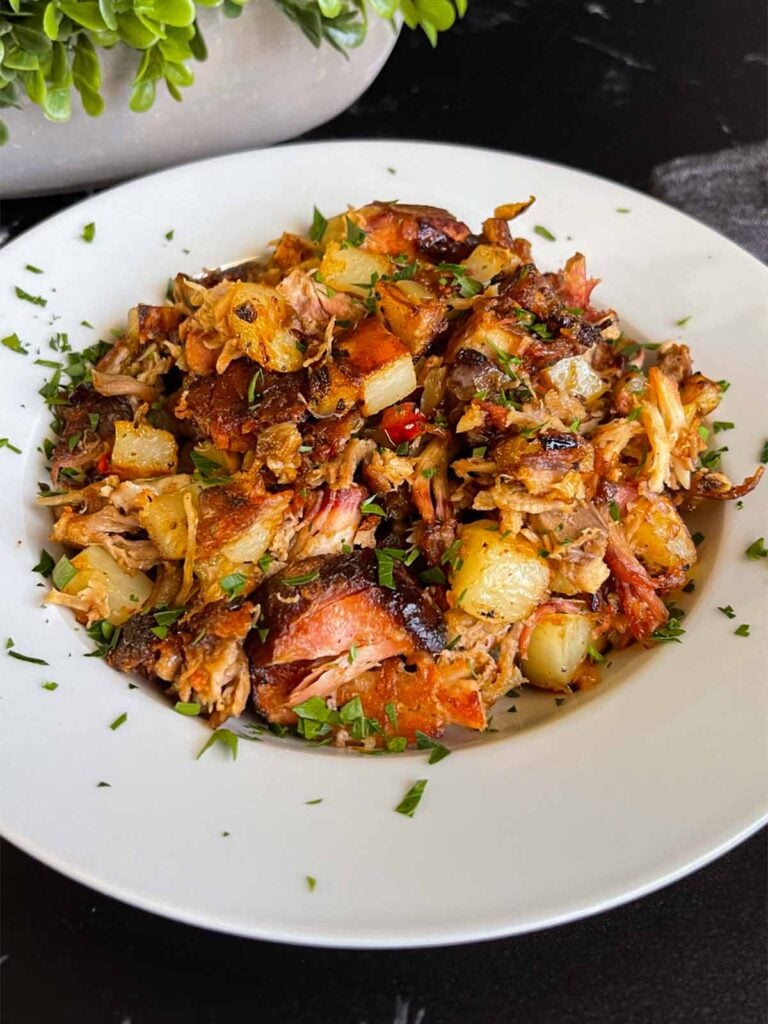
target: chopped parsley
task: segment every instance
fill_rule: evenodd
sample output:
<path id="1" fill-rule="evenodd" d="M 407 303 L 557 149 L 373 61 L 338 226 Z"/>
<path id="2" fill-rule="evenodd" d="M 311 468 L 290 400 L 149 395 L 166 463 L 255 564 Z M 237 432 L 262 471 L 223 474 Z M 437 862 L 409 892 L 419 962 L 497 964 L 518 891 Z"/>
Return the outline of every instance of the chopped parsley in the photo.
<path id="1" fill-rule="evenodd" d="M 174 229 L 170 229 L 170 230 L 166 232 L 164 237 L 168 241 L 169 241 L 173 240 L 175 232 Z"/>
<path id="2" fill-rule="evenodd" d="M 315 205 L 313 208 L 313 217 L 311 226 L 309 230 L 308 236 L 311 241 L 315 243 L 321 242 L 327 228 L 328 221 Z"/>
<path id="3" fill-rule="evenodd" d="M 765 539 L 761 536 L 746 548 L 745 553 L 748 558 L 756 561 L 768 557 L 768 549 L 765 545 Z"/>
<path id="4" fill-rule="evenodd" d="M 631 209 L 622 207 L 623 208 L 616 208 L 616 212 L 623 214 L 627 214 L 627 213 L 631 212 Z"/>
<path id="5" fill-rule="evenodd" d="M 120 715 L 110 724 L 109 728 L 113 731 L 115 731 L 123 725 L 127 720 L 128 714 L 124 712 Z"/>
<path id="6" fill-rule="evenodd" d="M 427 763 L 431 765 L 437 763 L 452 753 L 447 747 L 416 729 L 415 734 L 418 749 L 429 749 L 431 752 Z"/>
<path id="7" fill-rule="evenodd" d="M 435 476 L 437 472 L 437 468 L 433 468 L 423 469 L 421 472 L 422 477 L 426 479 L 430 479 Z"/>
<path id="8" fill-rule="evenodd" d="M 99 620 L 86 629 L 88 635 L 96 644 L 95 650 L 84 656 L 88 657 L 104 657 L 108 653 L 115 648 L 120 637 L 121 629 L 114 626 L 106 620 Z"/>
<path id="9" fill-rule="evenodd" d="M 587 655 L 591 662 L 596 664 L 605 662 L 605 657 L 592 645 L 587 646 Z"/>
<path id="10" fill-rule="evenodd" d="M 62 556 L 56 564 L 52 571 L 52 578 L 54 586 L 59 590 L 63 590 L 72 579 L 76 576 L 78 571 L 66 556 Z"/>
<path id="11" fill-rule="evenodd" d="M 261 396 L 257 391 L 257 386 L 263 386 L 264 380 L 264 376 L 262 368 L 258 368 L 250 379 L 247 391 L 247 401 L 250 406 L 254 405 Z"/>
<path id="12" fill-rule="evenodd" d="M 651 634 L 651 638 L 659 643 L 667 643 L 671 642 L 678 643 L 682 642 L 680 638 L 685 634 L 685 630 L 680 623 L 685 614 L 681 609 L 673 607 L 668 607 L 669 617 L 667 623 L 657 629 Z"/>
<path id="13" fill-rule="evenodd" d="M 736 617 L 736 614 L 731 605 L 724 606 L 718 606 L 718 610 L 728 618 L 732 619 Z"/>
<path id="14" fill-rule="evenodd" d="M 17 660 L 29 663 L 47 666 L 49 663 L 42 659 L 30 656 L 24 655 L 12 649 L 15 645 L 12 638 L 8 638 L 5 643 L 6 653 L 11 657 Z"/>
<path id="15" fill-rule="evenodd" d="M 705 536 L 701 531 L 696 531 L 691 538 L 693 543 L 697 548 L 705 540 Z"/>
<path id="16" fill-rule="evenodd" d="M 317 880 L 314 876 L 306 875 L 305 879 L 307 887 L 310 892 L 314 892 L 317 884 Z"/>
<path id="17" fill-rule="evenodd" d="M 700 462 L 702 466 L 709 470 L 713 470 L 719 467 L 721 460 L 721 455 L 729 450 L 726 445 L 720 448 L 707 451 L 700 455 Z"/>
<path id="18" fill-rule="evenodd" d="M 94 222 L 90 222 L 84 226 L 80 237 L 84 242 L 90 243 L 94 240 L 96 231 L 96 226 Z"/>
<path id="19" fill-rule="evenodd" d="M 395 706 L 393 702 L 390 701 L 385 704 L 385 713 L 390 723 L 396 731 L 398 727 L 397 715 Z"/>
<path id="20" fill-rule="evenodd" d="M 741 637 L 748 637 L 750 634 L 750 628 L 749 624 L 742 624 L 734 630 L 734 634 Z"/>
<path id="21" fill-rule="evenodd" d="M 228 595 L 231 599 L 237 597 L 242 593 L 247 581 L 247 577 L 243 574 L 238 572 L 234 572 L 223 577 L 219 582 L 221 590 Z"/>
<path id="22" fill-rule="evenodd" d="M 54 681 L 46 681 L 41 684 L 42 688 L 47 691 L 54 691 L 58 688 L 59 684 Z"/>
<path id="23" fill-rule="evenodd" d="M 274 559 L 270 554 L 266 553 L 260 557 L 257 563 L 260 570 L 264 573 L 268 570 Z"/>
<path id="24" fill-rule="evenodd" d="M 49 577 L 53 571 L 55 564 L 54 560 L 48 551 L 45 548 L 41 549 L 40 558 L 37 564 L 33 567 L 32 571 L 39 573 L 45 577 Z"/>
<path id="25" fill-rule="evenodd" d="M 610 516 L 613 521 L 618 522 L 621 520 L 621 515 L 620 508 L 615 500 L 610 502 L 609 507 L 609 512 Z"/>
<path id="26" fill-rule="evenodd" d="M 12 351 L 24 355 L 28 354 L 28 349 L 23 344 L 16 333 L 13 333 L 1 339 L 0 340 L 0 344 Z"/>
<path id="27" fill-rule="evenodd" d="M 455 283 L 459 289 L 460 296 L 464 298 L 471 298 L 483 291 L 483 285 L 475 279 L 468 276 L 466 268 L 460 264 L 446 263 L 441 263 L 436 266 L 438 270 L 453 275 Z"/>
<path id="28" fill-rule="evenodd" d="M 201 705 L 197 702 L 189 702 L 177 701 L 174 705 L 174 711 L 185 716 L 199 716 L 201 709 Z"/>
<path id="29" fill-rule="evenodd" d="M 345 216 L 346 235 L 345 239 L 342 243 L 342 248 L 354 247 L 356 248 L 361 246 L 367 237 L 367 233 L 358 226 L 347 216 Z"/>
<path id="30" fill-rule="evenodd" d="M 96 788 L 111 788 L 111 784 L 103 780 L 98 782 Z"/>
<path id="31" fill-rule="evenodd" d="M 223 465 L 217 461 L 193 449 L 190 453 L 190 458 L 195 468 L 194 479 L 205 486 L 220 486 L 231 482 L 231 477 L 227 474 Z"/>
<path id="32" fill-rule="evenodd" d="M 200 759 L 205 752 L 217 743 L 225 746 L 231 752 L 233 760 L 236 760 L 238 749 L 238 734 L 226 728 L 219 728 L 213 732 L 207 741 L 196 755 L 195 760 Z"/>
<path id="33" fill-rule="evenodd" d="M 713 429 L 715 434 L 725 431 L 729 430 L 734 429 L 735 423 L 728 421 L 715 421 L 713 424 Z"/>
<path id="34" fill-rule="evenodd" d="M 763 444 L 759 458 L 759 461 L 763 464 L 768 464 L 768 439 Z"/>
<path id="35" fill-rule="evenodd" d="M 311 800 L 305 801 L 305 804 L 311 806 L 318 805 L 323 802 L 323 798 L 316 798 Z"/>
<path id="36" fill-rule="evenodd" d="M 457 571 L 463 566 L 463 561 L 460 556 L 461 545 L 462 543 L 460 538 L 456 538 L 442 556 L 440 560 L 442 565 L 448 563 L 453 571 Z"/>
<path id="37" fill-rule="evenodd" d="M 407 816 L 412 818 L 421 800 L 428 781 L 427 779 L 421 779 L 416 781 L 408 791 L 395 809 L 397 813 Z"/>
<path id="38" fill-rule="evenodd" d="M 20 299 L 42 307 L 47 306 L 47 299 L 41 296 L 34 296 L 18 286 L 15 286 L 15 295 Z"/>
<path id="39" fill-rule="evenodd" d="M 41 268 L 35 267 L 37 266 L 30 264 L 25 265 L 25 270 L 32 273 L 37 274 L 41 274 L 44 272 Z"/>
<path id="40" fill-rule="evenodd" d="M 22 454 L 21 449 L 11 443 L 9 439 L 5 437 L 0 438 L 0 448 L 6 448 L 13 452 L 17 454 Z"/>
<path id="41" fill-rule="evenodd" d="M 350 648 L 347 659 L 349 664 L 353 664 L 357 657 L 358 653 L 357 646 L 353 643 Z"/>
<path id="42" fill-rule="evenodd" d="M 360 512 L 364 515 L 377 515 L 382 517 L 386 517 L 387 513 L 383 507 L 375 502 L 375 495 L 363 501 L 360 506 Z"/>
<path id="43" fill-rule="evenodd" d="M 419 578 L 424 582 L 428 584 L 437 584 L 444 585 L 446 582 L 446 577 L 444 571 L 438 567 L 430 567 L 430 568 L 420 573 Z"/>
<path id="44" fill-rule="evenodd" d="M 689 315 L 675 321 L 675 326 L 682 327 L 686 326 L 691 319 L 691 315 Z"/>
<path id="45" fill-rule="evenodd" d="M 545 227 L 541 225 L 536 225 L 534 228 L 534 233 L 545 239 L 553 242 L 556 241 L 556 237 Z"/>
<path id="46" fill-rule="evenodd" d="M 285 578 L 280 582 L 286 586 L 301 586 L 313 582 L 319 578 L 320 574 L 319 570 L 309 572 L 292 577 Z"/>

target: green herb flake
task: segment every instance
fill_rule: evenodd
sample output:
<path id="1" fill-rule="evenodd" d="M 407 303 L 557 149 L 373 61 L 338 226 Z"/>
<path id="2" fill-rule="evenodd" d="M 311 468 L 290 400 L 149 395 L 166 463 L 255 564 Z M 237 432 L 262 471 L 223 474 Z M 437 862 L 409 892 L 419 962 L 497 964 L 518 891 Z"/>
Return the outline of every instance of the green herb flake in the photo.
<path id="1" fill-rule="evenodd" d="M 759 458 L 759 461 L 763 464 L 768 464 L 768 439 L 763 444 Z"/>
<path id="2" fill-rule="evenodd" d="M 22 452 L 20 448 L 11 443 L 9 439 L 5 437 L 0 438 L 0 449 L 6 448 L 16 454 L 21 454 Z"/>
<path id="3" fill-rule="evenodd" d="M 316 798 L 311 800 L 305 801 L 305 805 L 313 806 L 321 804 L 323 802 L 323 798 Z"/>
<path id="4" fill-rule="evenodd" d="M 66 556 L 62 556 L 56 564 L 52 571 L 52 578 L 54 586 L 59 590 L 63 590 L 72 579 L 76 576 L 78 571 Z"/>
<path id="5" fill-rule="evenodd" d="M 397 730 L 398 724 L 396 709 L 394 703 L 390 701 L 385 704 L 385 714 L 393 729 Z"/>
<path id="6" fill-rule="evenodd" d="M 715 434 L 733 429 L 734 429 L 735 425 L 733 422 L 727 421 L 715 421 L 713 424 L 713 429 Z"/>
<path id="7" fill-rule="evenodd" d="M 356 659 L 358 655 L 358 651 L 357 646 L 353 643 L 350 648 L 347 659 L 349 664 L 353 664 Z"/>
<path id="8" fill-rule="evenodd" d="M 361 502 L 360 511 L 363 515 L 377 515 L 382 517 L 386 517 L 387 513 L 383 507 L 374 501 L 375 495 Z"/>
<path id="9" fill-rule="evenodd" d="M 260 367 L 254 373 L 249 382 L 247 393 L 247 400 L 249 405 L 254 405 L 261 395 L 257 392 L 257 387 L 263 385 L 264 379 L 263 371 Z"/>
<path id="10" fill-rule="evenodd" d="M 696 588 L 696 584 L 694 580 L 690 579 L 682 588 L 682 593 L 686 593 L 686 594 L 694 592 Z"/>
<path id="11" fill-rule="evenodd" d="M 750 624 L 742 624 L 734 630 L 734 634 L 741 637 L 749 637 L 750 633 Z"/>
<path id="12" fill-rule="evenodd" d="M 317 883 L 317 879 L 315 877 L 307 875 L 305 879 L 307 887 L 310 892 L 314 892 L 316 888 Z"/>
<path id="13" fill-rule="evenodd" d="M 342 245 L 344 247 L 360 247 L 366 239 L 367 233 L 358 226 L 346 215 L 344 219 L 346 228 L 346 237 Z"/>
<path id="14" fill-rule="evenodd" d="M 33 572 L 39 573 L 45 577 L 49 577 L 55 568 L 55 564 L 54 560 L 48 551 L 44 547 L 41 551 L 39 561 L 32 569 Z"/>
<path id="15" fill-rule="evenodd" d="M 123 725 L 127 720 L 128 714 L 124 712 L 115 719 L 109 726 L 112 731 L 115 731 Z"/>
<path id="16" fill-rule="evenodd" d="M 111 784 L 103 780 L 98 782 L 96 788 L 111 788 Z"/>
<path id="17" fill-rule="evenodd" d="M 700 546 L 705 539 L 705 535 L 699 531 L 697 531 L 691 537 L 692 541 L 696 547 Z"/>
<path id="18" fill-rule="evenodd" d="M 407 792 L 395 809 L 396 812 L 406 816 L 412 818 L 421 800 L 428 781 L 427 779 L 421 779 L 416 781 L 412 787 Z"/>
<path id="19" fill-rule="evenodd" d="M 545 239 L 552 242 L 556 241 L 556 237 L 545 227 L 541 225 L 536 225 L 533 230 L 536 234 Z"/>
<path id="20" fill-rule="evenodd" d="M 444 571 L 438 567 L 430 567 L 430 568 L 420 573 L 419 576 L 420 580 L 428 584 L 434 584 L 445 585 L 447 581 Z"/>
<path id="21" fill-rule="evenodd" d="M 680 609 L 672 607 L 668 608 L 669 616 L 667 623 L 657 629 L 651 634 L 651 638 L 659 643 L 681 643 L 681 637 L 685 634 L 685 630 L 680 623 L 685 613 Z"/>
<path id="22" fill-rule="evenodd" d="M 222 486 L 232 481 L 222 464 L 192 449 L 190 453 L 190 458 L 195 468 L 194 479 L 206 486 Z"/>
<path id="23" fill-rule="evenodd" d="M 230 599 L 237 597 L 242 593 L 247 582 L 247 577 L 238 571 L 224 576 L 219 582 L 220 587 L 223 592 L 228 595 Z"/>
<path id="24" fill-rule="evenodd" d="M 228 729 L 220 728 L 213 732 L 207 741 L 196 755 L 195 760 L 200 759 L 205 752 L 217 743 L 223 745 L 229 750 L 232 755 L 232 759 L 236 761 L 238 748 L 238 734 Z"/>
<path id="25" fill-rule="evenodd" d="M 415 735 L 418 749 L 429 749 L 431 752 L 427 763 L 431 765 L 438 763 L 453 752 L 446 747 L 417 729 Z"/>
<path id="26" fill-rule="evenodd" d="M 174 705 L 174 711 L 184 716 L 199 716 L 201 709 L 201 705 L 197 702 L 189 702 L 177 701 Z"/>
<path id="27" fill-rule="evenodd" d="M 421 472 L 422 477 L 426 479 L 430 479 L 435 476 L 437 472 L 437 468 L 433 468 L 423 469 Z"/>
<path id="28" fill-rule="evenodd" d="M 260 570 L 264 573 L 266 573 L 273 561 L 273 556 L 269 554 L 265 554 L 260 557 L 257 563 Z"/>
<path id="29" fill-rule="evenodd" d="M 616 208 L 616 212 L 623 214 L 627 214 L 631 212 L 631 209 L 622 207 L 623 208 Z"/>
<path id="30" fill-rule="evenodd" d="M 566 701 L 566 698 L 562 697 L 556 697 L 555 700 L 555 705 L 559 707 L 560 706 Z"/>
<path id="31" fill-rule="evenodd" d="M 621 522 L 621 514 L 620 509 L 616 501 L 611 501 L 609 505 L 609 512 L 611 519 L 615 522 Z"/>
<path id="32" fill-rule="evenodd" d="M 96 226 L 94 222 L 90 222 L 84 226 L 80 238 L 87 243 L 92 243 L 95 237 L 96 231 Z"/>
<path id="33" fill-rule="evenodd" d="M 473 448 L 471 457 L 474 459 L 482 460 L 485 458 L 487 451 L 487 446 L 482 446 Z"/>
<path id="34" fill-rule="evenodd" d="M 597 650 L 592 644 L 587 647 L 587 655 L 590 661 L 595 664 L 604 663 L 606 660 L 602 653 Z"/>
<path id="35" fill-rule="evenodd" d="M 41 684 L 41 686 L 43 689 L 50 692 L 54 691 L 58 688 L 59 684 L 53 681 L 46 681 Z"/>
<path id="36" fill-rule="evenodd" d="M 713 449 L 702 453 L 699 457 L 702 466 L 709 470 L 716 470 L 720 465 L 722 453 L 729 451 L 727 445 L 717 449 Z"/>
<path id="37" fill-rule="evenodd" d="M 26 264 L 25 268 L 28 272 L 36 274 L 41 274 L 45 272 L 36 266 L 31 264 Z"/>
<path id="38" fill-rule="evenodd" d="M 170 229 L 170 230 L 166 232 L 164 237 L 168 241 L 172 241 L 174 237 L 175 232 L 174 229 Z"/>
<path id="39" fill-rule="evenodd" d="M 18 286 L 15 286 L 15 294 L 19 299 L 44 308 L 47 304 L 47 299 L 41 296 L 34 296 Z"/>
<path id="40" fill-rule="evenodd" d="M 308 236 L 311 241 L 315 243 L 320 243 L 327 229 L 328 221 L 315 205 L 313 208 L 313 217 L 311 226 L 309 230 Z"/>
<path id="41" fill-rule="evenodd" d="M 21 341 L 16 333 L 14 333 L 0 339 L 0 344 L 12 351 L 24 355 L 28 354 L 28 350 Z"/>
<path id="42" fill-rule="evenodd" d="M 691 315 L 689 315 L 679 319 L 675 321 L 675 325 L 679 327 L 683 327 L 687 325 L 691 319 Z"/>
<path id="43" fill-rule="evenodd" d="M 718 610 L 728 618 L 732 619 L 736 617 L 736 613 L 730 604 L 725 606 L 718 606 Z"/>
<path id="44" fill-rule="evenodd" d="M 280 581 L 285 586 L 299 586 L 311 583 L 318 579 L 320 575 L 319 570 L 309 572 L 292 577 L 287 577 Z"/>
<path id="45" fill-rule="evenodd" d="M 80 325 L 81 326 L 86 327 L 84 328 L 94 329 L 92 324 L 86 320 L 81 320 Z"/>
<path id="46" fill-rule="evenodd" d="M 751 560 L 757 561 L 764 558 L 768 557 L 768 549 L 765 545 L 765 539 L 760 537 L 749 545 L 745 551 L 746 556 Z"/>

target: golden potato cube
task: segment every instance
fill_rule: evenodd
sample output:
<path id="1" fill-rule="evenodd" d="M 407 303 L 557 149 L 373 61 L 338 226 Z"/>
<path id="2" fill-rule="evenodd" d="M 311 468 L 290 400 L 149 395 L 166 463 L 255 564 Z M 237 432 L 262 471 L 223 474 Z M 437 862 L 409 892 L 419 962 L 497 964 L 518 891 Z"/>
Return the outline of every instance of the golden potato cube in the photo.
<path id="1" fill-rule="evenodd" d="M 291 372 L 301 369 L 304 357 L 293 329 L 295 313 L 291 306 L 275 289 L 263 284 L 248 282 L 239 282 L 233 288 L 229 300 L 229 312 L 227 316 L 227 325 L 239 348 L 249 357 L 266 368 L 275 372 Z"/>
<path id="2" fill-rule="evenodd" d="M 147 601 L 152 591 L 153 585 L 149 577 L 141 571 L 128 572 L 122 568 L 108 552 L 98 545 L 91 545 L 70 560 L 77 573 L 62 589 L 63 593 L 74 596 L 89 587 L 96 598 L 105 596 L 109 610 L 107 621 L 116 626 L 123 623 Z"/>
<path id="3" fill-rule="evenodd" d="M 518 622 L 530 615 L 545 595 L 549 587 L 550 571 L 546 561 L 538 555 L 536 548 L 523 536 L 504 537 L 499 531 L 498 524 L 490 520 L 481 520 L 462 527 L 459 532 L 461 542 L 459 566 L 451 573 L 451 591 L 454 603 L 475 617 L 506 622 Z"/>
<path id="4" fill-rule="evenodd" d="M 115 426 L 115 441 L 111 458 L 112 469 L 124 479 L 132 479 L 174 474 L 176 472 L 178 453 L 176 438 L 170 432 L 152 427 L 148 424 L 135 425 L 129 421 L 116 421 Z"/>
<path id="5" fill-rule="evenodd" d="M 372 281 L 391 273 L 393 263 L 385 256 L 355 247 L 343 248 L 338 242 L 330 242 L 327 247 L 318 271 L 318 281 L 337 290 L 366 299 L 371 293 Z"/>
<path id="6" fill-rule="evenodd" d="M 417 282 L 405 280 L 400 282 L 390 281 L 379 282 L 375 289 L 375 296 L 377 313 L 384 323 L 407 347 L 414 357 L 424 351 L 445 325 L 446 302 L 435 296 L 426 288 Z"/>
<path id="7" fill-rule="evenodd" d="M 594 624 L 591 618 L 585 615 L 566 613 L 553 613 L 537 623 L 531 633 L 526 656 L 522 663 L 522 670 L 527 679 L 536 686 L 556 691 L 565 689 L 572 681 L 578 668 L 587 656 L 588 649 L 593 640 Z"/>
<path id="8" fill-rule="evenodd" d="M 669 499 L 663 496 L 657 496 L 652 499 L 642 496 L 631 506 L 624 519 L 623 526 L 634 554 L 653 572 L 694 565 L 697 559 L 697 551 L 686 525 Z"/>

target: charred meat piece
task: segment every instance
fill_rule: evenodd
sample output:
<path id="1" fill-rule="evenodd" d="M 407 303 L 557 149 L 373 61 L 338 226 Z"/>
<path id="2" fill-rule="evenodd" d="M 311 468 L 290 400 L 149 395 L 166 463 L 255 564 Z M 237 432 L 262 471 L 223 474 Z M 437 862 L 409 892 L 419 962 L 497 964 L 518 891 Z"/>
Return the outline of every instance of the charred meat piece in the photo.
<path id="1" fill-rule="evenodd" d="M 245 451 L 255 446 L 258 433 L 277 422 L 300 423 L 306 416 L 306 405 L 302 397 L 303 373 L 273 373 L 262 369 L 248 359 L 240 359 L 231 363 L 223 373 L 193 380 L 183 392 L 174 410 L 178 419 L 190 421 L 202 436 L 208 435 L 219 448 L 234 451 Z M 249 389 L 254 378 L 254 403 L 249 402 Z"/>
<path id="2" fill-rule="evenodd" d="M 499 392 L 510 384 L 510 378 L 480 352 L 472 348 L 466 348 L 459 351 L 449 370 L 446 385 L 446 394 L 450 405 L 451 399 L 463 404 L 472 400 L 476 395 L 485 393 L 486 397 L 496 397 Z"/>
<path id="3" fill-rule="evenodd" d="M 61 406 L 59 414 L 64 424 L 51 457 L 51 471 L 52 481 L 56 486 L 61 471 L 68 468 L 85 470 L 93 468 L 102 456 L 108 455 L 114 441 L 114 423 L 120 420 L 131 420 L 133 416 L 133 406 L 127 397 L 105 397 L 97 393 L 90 385 L 81 384 L 71 393 L 68 406 Z"/>
<path id="4" fill-rule="evenodd" d="M 411 258 L 418 255 L 434 263 L 447 262 L 456 263 L 467 257 L 478 242 L 478 238 L 472 234 L 467 226 L 444 209 L 428 206 L 375 202 L 354 212 L 354 219 L 366 233 L 365 248 L 392 256 L 405 255 Z"/>
<path id="5" fill-rule="evenodd" d="M 314 557 L 294 563 L 267 581 L 258 593 L 263 615 L 262 623 L 269 631 L 266 644 L 250 644 L 249 653 L 254 665 L 277 664 L 331 657 L 352 649 L 385 642 L 390 649 L 388 656 L 419 650 L 439 652 L 445 644 L 445 629 L 442 616 L 399 561 L 393 564 L 394 589 L 379 584 L 376 555 L 372 550 L 339 555 Z"/>

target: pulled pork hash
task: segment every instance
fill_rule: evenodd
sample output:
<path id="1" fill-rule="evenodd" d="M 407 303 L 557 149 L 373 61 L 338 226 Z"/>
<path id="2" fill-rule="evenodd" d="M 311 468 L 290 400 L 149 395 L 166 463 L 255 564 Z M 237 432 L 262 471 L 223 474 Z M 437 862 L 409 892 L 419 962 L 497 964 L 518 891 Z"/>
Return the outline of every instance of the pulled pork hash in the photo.
<path id="1" fill-rule="evenodd" d="M 718 470 L 718 452 L 707 451 L 705 418 L 715 410 L 727 385 L 695 372 L 684 344 L 641 345 L 623 335 L 616 312 L 593 305 L 584 256 L 576 253 L 558 273 L 542 273 L 532 262 L 530 242 L 512 236 L 509 224 L 531 201 L 499 207 L 477 235 L 443 209 L 378 201 L 327 220 L 317 210 L 307 238 L 285 232 L 266 260 L 251 260 L 192 279 L 178 274 L 166 305 L 134 307 L 124 334 L 95 352 L 66 388 L 59 376 L 42 390 L 55 412 L 55 442 L 48 442 L 52 485 L 40 499 L 56 516 L 51 537 L 71 553 L 57 563 L 48 602 L 71 608 L 113 667 L 157 681 L 179 708 L 206 716 L 214 728 L 249 707 L 275 730 L 365 750 L 393 750 L 440 736 L 449 723 L 483 731 L 496 698 L 523 684 L 558 692 L 594 686 L 606 649 L 675 638 L 682 631 L 668 595 L 685 585 L 697 550 L 682 515 L 702 501 L 740 498 L 757 484 L 761 471 L 737 486 Z"/>

